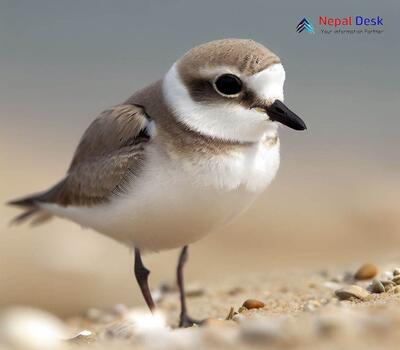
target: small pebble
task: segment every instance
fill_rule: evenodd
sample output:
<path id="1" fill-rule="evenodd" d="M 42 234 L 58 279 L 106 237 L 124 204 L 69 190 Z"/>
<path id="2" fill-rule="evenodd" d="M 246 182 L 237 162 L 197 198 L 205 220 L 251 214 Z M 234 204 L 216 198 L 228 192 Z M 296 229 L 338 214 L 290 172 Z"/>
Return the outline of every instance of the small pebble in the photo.
<path id="1" fill-rule="evenodd" d="M 400 275 L 400 268 L 395 268 L 393 272 L 393 276 L 395 276 Z"/>
<path id="2" fill-rule="evenodd" d="M 385 292 L 385 288 L 383 284 L 378 279 L 374 279 L 372 282 L 371 287 L 371 291 L 374 293 L 381 293 Z"/>
<path id="3" fill-rule="evenodd" d="M 379 272 L 377 267 L 375 265 L 371 264 L 364 264 L 358 269 L 354 276 L 355 279 L 360 280 L 365 280 L 374 278 L 378 273 Z"/>
<path id="4" fill-rule="evenodd" d="M 349 285 L 335 291 L 335 295 L 341 300 L 350 300 L 355 298 L 356 299 L 364 300 L 368 299 L 369 295 L 368 291 L 356 285 Z"/>
<path id="5" fill-rule="evenodd" d="M 265 303 L 264 303 L 261 301 L 254 299 L 249 299 L 245 301 L 242 306 L 248 309 L 257 309 L 265 307 Z"/>

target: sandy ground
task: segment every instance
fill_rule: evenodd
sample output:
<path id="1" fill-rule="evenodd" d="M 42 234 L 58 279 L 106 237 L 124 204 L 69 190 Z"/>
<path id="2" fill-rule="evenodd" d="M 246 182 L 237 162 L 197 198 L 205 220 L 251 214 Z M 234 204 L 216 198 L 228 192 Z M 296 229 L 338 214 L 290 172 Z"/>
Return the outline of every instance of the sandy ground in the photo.
<path id="1" fill-rule="evenodd" d="M 91 308 L 80 314 L 65 320 L 63 325 L 72 339 L 56 344 L 54 349 L 167 349 L 197 349 L 201 348 L 224 349 L 243 349 L 256 347 L 280 349 L 371 349 L 375 348 L 390 349 L 397 349 L 400 339 L 400 288 L 393 283 L 388 284 L 385 292 L 375 293 L 371 291 L 371 279 L 359 281 L 354 278 L 354 269 L 346 271 L 320 270 L 310 270 L 306 272 L 289 271 L 285 273 L 253 274 L 246 276 L 230 276 L 211 286 L 191 283 L 188 287 L 188 302 L 192 316 L 207 319 L 204 325 L 183 329 L 176 329 L 179 308 L 177 291 L 173 285 L 164 283 L 152 292 L 158 303 L 161 314 L 151 317 L 145 309 L 129 308 L 121 305 L 105 310 Z M 396 264 L 392 263 L 381 266 L 375 279 L 383 281 L 396 280 L 393 274 Z M 338 297 L 335 291 L 355 285 L 360 286 L 363 294 Z M 264 303 L 264 307 L 257 309 L 247 309 L 240 306 L 248 299 L 255 299 Z M 0 340 L 13 346 L 5 349 L 18 349 L 18 341 L 11 336 L 0 332 Z M 29 350 L 29 335 L 23 348 Z M 3 327 L 8 321 L 0 316 Z M 51 329 L 53 320 L 48 320 Z M 82 335 L 75 335 L 83 331 Z"/>
<path id="2" fill-rule="evenodd" d="M 145 256 L 145 264 L 151 270 L 150 283 L 165 321 L 161 318 L 149 318 L 141 297 L 132 274 L 132 258 L 127 248 L 102 236 L 63 220 L 53 220 L 48 224 L 32 229 L 27 226 L 9 227 L 8 223 L 18 210 L 0 205 L 0 350 L 116 349 L 187 348 L 246 348 L 256 346 L 264 348 L 323 349 L 344 349 L 397 348 L 400 340 L 400 296 L 395 288 L 382 294 L 370 294 L 365 300 L 339 301 L 334 292 L 341 287 L 354 283 L 366 288 L 370 282 L 353 281 L 349 278 L 361 263 L 371 261 L 380 267 L 382 280 L 389 278 L 385 273 L 400 265 L 400 255 L 397 248 L 400 242 L 399 169 L 384 171 L 371 165 L 346 166 L 345 176 L 340 170 L 345 166 L 340 162 L 316 167 L 313 161 L 295 169 L 284 164 L 297 164 L 295 160 L 286 159 L 276 181 L 248 212 L 231 224 L 190 247 L 190 258 L 185 273 L 189 289 L 188 305 L 193 317 L 214 319 L 204 326 L 181 330 L 176 329 L 179 311 L 178 296 L 172 287 L 168 293 L 161 293 L 159 285 L 173 285 L 177 251 Z M 0 198 L 3 203 L 10 198 L 44 188 L 62 176 L 72 150 L 65 150 L 61 159 L 51 147 L 41 152 L 25 148 L 23 155 L 31 163 L 16 162 L 14 156 L 0 148 L 1 158 L 8 166 L 1 169 Z M 214 321 L 226 319 L 232 307 L 236 313 L 244 301 L 250 298 L 262 301 L 266 306 L 259 310 L 242 310 L 229 321 Z M 60 343 L 56 340 L 62 334 L 69 339 L 85 329 L 91 334 Z M 52 316 L 25 309 L 14 309 L 20 305 L 50 312 Z M 41 164 L 41 170 L 33 170 L 35 164 Z"/>

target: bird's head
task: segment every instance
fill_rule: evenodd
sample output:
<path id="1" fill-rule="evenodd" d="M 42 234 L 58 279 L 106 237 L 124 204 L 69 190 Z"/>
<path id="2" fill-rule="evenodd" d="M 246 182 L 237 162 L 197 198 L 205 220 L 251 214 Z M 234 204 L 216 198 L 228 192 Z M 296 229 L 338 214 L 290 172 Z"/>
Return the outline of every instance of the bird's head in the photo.
<path id="1" fill-rule="evenodd" d="M 259 140 L 267 133 L 276 132 L 279 122 L 295 130 L 306 130 L 306 124 L 294 113 L 283 104 L 283 87 L 285 79 L 285 71 L 278 57 L 262 45 L 251 40 L 237 39 L 224 39 L 203 44 L 190 50 L 172 66 L 163 81 L 163 93 L 169 105 L 177 119 L 191 129 L 212 137 L 243 142 L 254 142 Z"/>

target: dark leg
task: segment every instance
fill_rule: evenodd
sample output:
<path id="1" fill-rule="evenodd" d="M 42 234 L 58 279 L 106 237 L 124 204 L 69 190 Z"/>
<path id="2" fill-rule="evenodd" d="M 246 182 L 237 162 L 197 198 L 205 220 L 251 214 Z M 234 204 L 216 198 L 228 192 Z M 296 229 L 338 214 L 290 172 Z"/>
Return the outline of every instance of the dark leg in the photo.
<path id="1" fill-rule="evenodd" d="M 188 246 L 184 246 L 180 254 L 178 262 L 177 271 L 177 282 L 179 290 L 180 296 L 181 309 L 179 327 L 189 327 L 194 325 L 192 324 L 200 324 L 201 322 L 197 320 L 192 319 L 187 313 L 186 299 L 185 295 L 184 284 L 183 272 L 183 268 L 188 258 Z"/>
<path id="2" fill-rule="evenodd" d="M 151 312 L 154 312 L 155 308 L 155 305 L 150 292 L 148 284 L 148 277 L 150 273 L 150 271 L 144 266 L 142 261 L 141 256 L 139 249 L 135 248 L 134 252 L 135 256 L 134 270 L 136 279 L 138 283 L 141 290 L 143 296 Z"/>

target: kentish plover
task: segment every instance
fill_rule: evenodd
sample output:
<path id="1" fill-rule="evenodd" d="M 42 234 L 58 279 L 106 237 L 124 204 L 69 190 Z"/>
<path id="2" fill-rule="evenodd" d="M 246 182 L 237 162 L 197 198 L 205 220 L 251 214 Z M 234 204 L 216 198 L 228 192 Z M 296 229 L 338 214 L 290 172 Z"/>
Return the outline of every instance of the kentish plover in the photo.
<path id="1" fill-rule="evenodd" d="M 194 322 L 186 313 L 182 269 L 187 257 L 187 246 L 229 221 L 245 210 L 272 181 L 279 167 L 279 151 L 278 122 L 298 131 L 306 129 L 304 122 L 283 104 L 284 69 L 278 56 L 257 42 L 240 39 L 227 39 L 210 42 L 193 48 L 171 66 L 164 78 L 138 91 L 124 102 L 101 113 L 84 133 L 65 177 L 48 190 L 9 203 L 26 209 L 15 221 L 20 222 L 30 218 L 37 223 L 56 216 L 68 219 L 113 238 L 133 248 L 135 253 L 135 274 L 145 300 L 151 310 L 156 309 L 148 285 L 148 271 L 142 263 L 141 252 L 162 250 L 182 247 L 177 270 L 178 283 L 181 297 L 180 326 L 187 326 Z"/>

